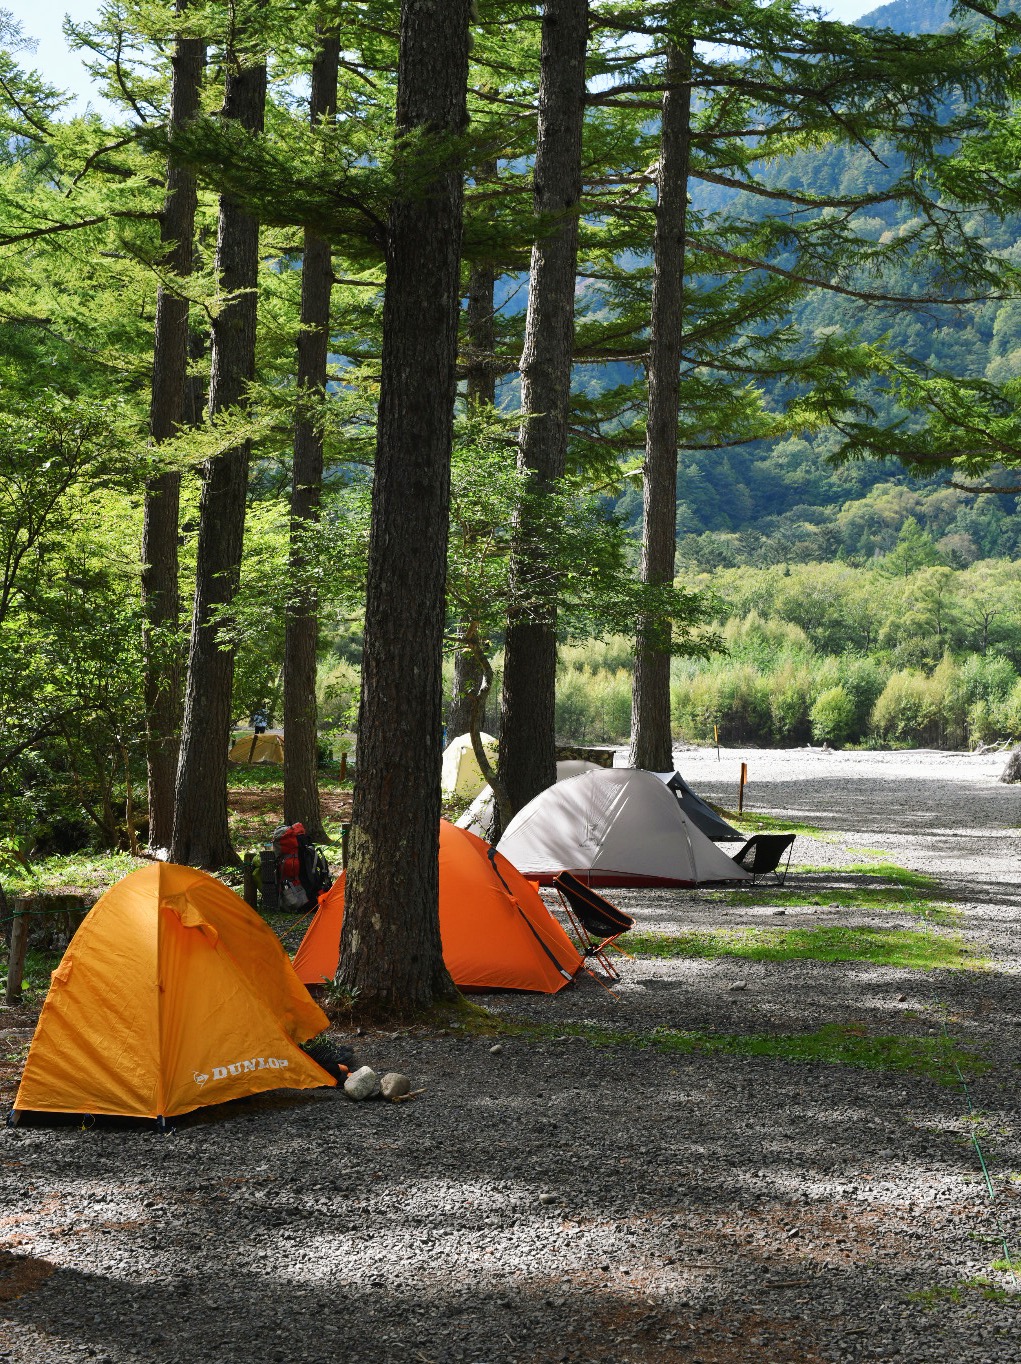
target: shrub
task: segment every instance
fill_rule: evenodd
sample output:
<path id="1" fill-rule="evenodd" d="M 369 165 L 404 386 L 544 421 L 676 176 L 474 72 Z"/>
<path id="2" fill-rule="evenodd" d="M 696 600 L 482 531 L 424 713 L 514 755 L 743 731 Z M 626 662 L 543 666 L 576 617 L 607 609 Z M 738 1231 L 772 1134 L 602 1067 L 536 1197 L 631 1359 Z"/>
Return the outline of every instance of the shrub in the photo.
<path id="1" fill-rule="evenodd" d="M 992 719 L 994 723 L 996 735 L 1011 739 L 1021 738 L 1021 679 L 1019 679 L 1005 698 L 992 705 Z"/>
<path id="2" fill-rule="evenodd" d="M 841 744 L 854 737 L 856 726 L 856 709 L 855 702 L 842 685 L 838 684 L 821 692 L 812 706 L 810 716 L 813 737 L 819 741 Z"/>
<path id="3" fill-rule="evenodd" d="M 872 715 L 872 725 L 877 735 L 889 742 L 905 745 L 938 742 L 941 721 L 942 697 L 939 681 L 917 670 L 905 669 L 893 673 L 876 703 Z"/>
<path id="4" fill-rule="evenodd" d="M 672 691 L 674 723 L 680 735 L 692 742 L 710 742 L 714 724 L 719 726 L 721 741 L 728 742 L 747 740 L 769 742 L 772 730 L 769 682 L 753 664 L 728 662 L 710 665 L 705 671 L 675 685 Z"/>
<path id="5" fill-rule="evenodd" d="M 874 706 L 882 693 L 887 679 L 886 672 L 871 658 L 852 657 L 841 661 L 838 667 L 838 681 L 854 704 L 855 714 L 853 729 L 850 738 L 859 739 L 866 733 Z"/>
<path id="6" fill-rule="evenodd" d="M 785 662 L 770 678 L 769 703 L 772 725 L 772 736 L 779 743 L 806 743 L 811 733 L 809 714 L 815 689 L 811 670 L 808 666 Z"/>

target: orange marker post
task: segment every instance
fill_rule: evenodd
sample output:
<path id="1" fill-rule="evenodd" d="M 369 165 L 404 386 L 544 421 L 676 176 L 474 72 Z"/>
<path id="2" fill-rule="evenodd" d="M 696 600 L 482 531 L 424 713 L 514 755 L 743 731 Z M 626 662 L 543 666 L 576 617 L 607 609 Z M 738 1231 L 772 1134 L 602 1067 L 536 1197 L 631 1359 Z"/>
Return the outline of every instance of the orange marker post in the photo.
<path id="1" fill-rule="evenodd" d="M 738 814 L 743 812 L 744 789 L 747 783 L 747 774 L 748 770 L 746 762 L 742 762 L 740 769 L 740 779 L 738 805 Z"/>

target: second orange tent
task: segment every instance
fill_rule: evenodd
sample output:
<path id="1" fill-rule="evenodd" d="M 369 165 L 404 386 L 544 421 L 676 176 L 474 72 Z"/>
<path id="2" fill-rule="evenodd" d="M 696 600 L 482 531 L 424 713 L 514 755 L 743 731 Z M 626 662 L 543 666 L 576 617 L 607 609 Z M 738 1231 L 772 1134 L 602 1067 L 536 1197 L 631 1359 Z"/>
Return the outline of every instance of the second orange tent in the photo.
<path id="1" fill-rule="evenodd" d="M 478 837 L 443 820 L 440 829 L 439 867 L 440 889 L 440 924 L 444 961 L 456 986 L 469 989 L 513 989 L 553 993 L 566 986 L 582 966 L 582 959 L 533 886 L 509 862 Z M 341 876 L 324 898 L 293 960 L 299 979 L 309 985 L 333 979 L 339 963 L 345 877 Z"/>

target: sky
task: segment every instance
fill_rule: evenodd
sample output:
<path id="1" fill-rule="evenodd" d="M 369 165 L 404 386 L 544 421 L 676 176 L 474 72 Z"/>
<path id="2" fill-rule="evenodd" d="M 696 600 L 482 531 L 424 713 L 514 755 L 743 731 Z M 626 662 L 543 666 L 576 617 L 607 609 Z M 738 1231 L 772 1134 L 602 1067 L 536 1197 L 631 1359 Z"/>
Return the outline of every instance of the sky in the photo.
<path id="1" fill-rule="evenodd" d="M 90 100 L 96 102 L 89 80 L 82 67 L 80 54 L 68 50 L 62 31 L 64 18 L 69 15 L 75 21 L 88 20 L 96 16 L 100 7 L 99 0 L 0 0 L 0 7 L 9 11 L 20 25 L 25 36 L 36 41 L 37 45 L 34 55 L 24 57 L 21 64 L 38 69 L 52 85 L 76 93 L 78 107 L 83 109 Z M 833 19 L 850 21 L 877 7 L 882 0 L 819 0 L 819 6 Z"/>

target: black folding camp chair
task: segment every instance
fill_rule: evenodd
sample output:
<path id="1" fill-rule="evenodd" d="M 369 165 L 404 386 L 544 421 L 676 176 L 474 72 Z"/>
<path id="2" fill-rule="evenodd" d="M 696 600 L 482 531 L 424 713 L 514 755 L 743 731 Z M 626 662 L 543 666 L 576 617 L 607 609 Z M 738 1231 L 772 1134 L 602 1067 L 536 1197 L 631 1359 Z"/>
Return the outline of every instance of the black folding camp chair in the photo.
<path id="1" fill-rule="evenodd" d="M 772 874 L 779 885 L 784 884 L 790 864 L 795 834 L 759 834 L 752 836 L 731 860 L 752 874 L 753 882 L 759 877 Z M 779 869 L 785 850 L 788 854 L 783 869 Z"/>
<path id="2" fill-rule="evenodd" d="M 593 974 L 587 963 L 591 960 L 597 961 L 605 975 L 612 980 L 619 980 L 619 972 L 606 955 L 606 949 L 613 945 L 621 935 L 634 927 L 634 920 L 582 882 L 570 872 L 563 871 L 554 879 L 553 884 L 561 900 L 570 929 L 577 942 L 589 974 Z"/>

